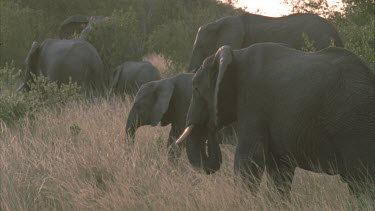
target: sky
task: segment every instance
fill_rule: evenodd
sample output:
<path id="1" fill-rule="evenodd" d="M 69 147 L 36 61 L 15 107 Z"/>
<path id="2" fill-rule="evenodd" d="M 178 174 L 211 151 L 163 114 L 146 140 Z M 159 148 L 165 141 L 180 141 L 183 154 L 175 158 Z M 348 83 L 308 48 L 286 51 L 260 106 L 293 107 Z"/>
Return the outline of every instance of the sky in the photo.
<path id="1" fill-rule="evenodd" d="M 247 7 L 247 9 L 246 10 L 252 13 L 262 14 L 262 15 L 278 17 L 284 15 L 289 14 L 291 11 L 291 7 L 286 4 L 283 4 L 284 0 L 236 0 L 232 2 L 237 2 L 236 6 L 241 7 Z M 328 0 L 328 4 L 331 6 L 335 5 L 342 6 L 342 4 L 341 0 Z"/>

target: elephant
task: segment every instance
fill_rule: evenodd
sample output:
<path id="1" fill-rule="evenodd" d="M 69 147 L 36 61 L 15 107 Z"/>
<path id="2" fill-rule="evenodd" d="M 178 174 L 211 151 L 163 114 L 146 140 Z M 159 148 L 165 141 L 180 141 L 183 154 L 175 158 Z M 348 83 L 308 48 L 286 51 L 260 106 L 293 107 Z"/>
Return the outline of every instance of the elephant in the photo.
<path id="1" fill-rule="evenodd" d="M 329 23 L 326 19 L 314 14 L 302 14 L 298 13 L 282 17 L 270 17 L 247 13 L 238 15 L 225 17 L 200 27 L 197 33 L 193 47 L 192 53 L 188 67 L 188 72 L 195 72 L 205 58 L 216 52 L 218 48 L 224 45 L 228 45 L 235 49 L 239 49 L 247 47 L 252 44 L 264 42 L 272 42 L 283 43 L 293 48 L 300 49 L 305 47 L 305 41 L 307 37 L 317 51 L 331 45 L 342 47 L 343 43 L 340 38 L 338 33 L 333 25 Z"/>
<path id="2" fill-rule="evenodd" d="M 121 94 L 125 93 L 131 95 L 135 95 L 137 92 L 140 86 L 146 83 L 151 81 L 160 80 L 161 78 L 159 70 L 150 63 L 151 62 L 145 61 L 136 62 L 134 61 L 128 61 L 116 67 L 113 73 L 112 81 L 111 83 L 111 87 L 114 93 Z"/>
<path id="3" fill-rule="evenodd" d="M 192 89 L 192 79 L 194 74 L 184 73 L 168 78 L 156 81 L 149 82 L 142 85 L 136 96 L 132 107 L 129 113 L 126 125 L 126 133 L 127 139 L 134 141 L 136 131 L 139 127 L 147 125 L 155 126 L 160 122 L 161 126 L 166 126 L 171 124 L 167 146 L 170 150 L 168 152 L 168 157 L 171 162 L 176 162 L 181 154 L 181 147 L 177 147 L 173 143 L 182 133 L 185 127 L 187 113 L 191 97 Z M 235 143 L 231 137 L 235 135 L 235 130 L 234 125 L 230 127 L 226 127 L 218 133 L 219 139 L 221 143 L 234 145 Z"/>
<path id="4" fill-rule="evenodd" d="M 208 175 L 219 170 L 222 161 L 220 147 L 214 138 L 209 134 L 235 121 L 237 122 L 237 144 L 235 154 L 234 171 L 251 192 L 256 193 L 265 169 L 281 195 L 289 199 L 294 172 L 297 167 L 305 170 L 332 175 L 337 175 L 348 184 L 350 192 L 357 196 L 362 195 L 368 188 L 364 182 L 368 181 L 374 185 L 375 169 L 375 70 L 353 53 L 343 48 L 331 47 L 315 52 L 304 52 L 275 43 L 258 43 L 242 49 L 235 50 L 227 45 L 220 48 L 217 52 L 206 59 L 193 78 L 193 91 L 186 122 L 186 129 L 176 143 L 180 143 L 189 138 L 185 143 L 189 162 L 198 169 L 203 169 Z M 206 144 L 203 140 L 206 136 L 210 137 Z"/>
<path id="5" fill-rule="evenodd" d="M 105 19 L 105 17 L 103 16 L 91 16 L 77 15 L 73 15 L 64 20 L 62 24 L 60 25 L 59 30 L 59 35 L 60 39 L 69 39 L 73 38 L 75 34 L 82 36 L 81 32 L 86 32 L 83 34 L 87 34 L 87 33 L 91 28 L 92 23 L 94 23 Z"/>
<path id="6" fill-rule="evenodd" d="M 93 90 L 102 91 L 106 84 L 106 78 L 108 78 L 104 71 L 102 61 L 95 48 L 89 43 L 80 39 L 63 40 L 51 39 L 47 39 L 41 43 L 34 41 L 28 54 L 26 60 L 26 73 L 25 78 L 18 90 L 30 90 L 29 83 L 33 81 L 32 73 L 36 76 L 41 75 L 47 77 L 50 81 L 54 81 L 59 84 L 72 82 L 84 87 L 88 90 Z"/>

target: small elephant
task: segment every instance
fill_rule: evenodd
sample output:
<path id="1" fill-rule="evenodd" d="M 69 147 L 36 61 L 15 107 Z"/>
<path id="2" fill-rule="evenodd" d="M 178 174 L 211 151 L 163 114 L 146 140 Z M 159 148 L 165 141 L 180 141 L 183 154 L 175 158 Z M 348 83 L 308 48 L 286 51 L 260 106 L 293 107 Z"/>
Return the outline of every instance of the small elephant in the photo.
<path id="1" fill-rule="evenodd" d="M 91 16 L 77 15 L 73 15 L 64 20 L 62 24 L 60 25 L 59 30 L 59 35 L 60 39 L 69 39 L 73 38 L 75 34 L 79 35 L 82 37 L 81 31 L 82 33 L 86 30 L 85 34 L 87 34 L 87 31 L 91 28 L 91 24 L 105 19 L 105 17 L 103 16 Z"/>
<path id="2" fill-rule="evenodd" d="M 310 171 L 325 173 L 331 175 L 337 174 L 349 185 L 350 191 L 357 196 L 365 192 L 368 187 L 365 182 L 375 183 L 375 71 L 355 54 L 343 48 L 331 47 L 312 53 L 297 50 L 273 43 L 262 43 L 238 50 L 234 50 L 229 46 L 223 46 L 216 53 L 205 60 L 193 79 L 193 91 L 187 119 L 187 128 L 177 143 L 192 135 L 187 141 L 186 146 L 188 158 L 192 165 L 211 174 L 220 168 L 221 160 L 220 145 L 213 139 L 202 142 L 203 138 L 207 136 L 207 131 L 201 128 L 214 128 L 218 129 L 235 121 L 237 122 L 237 136 L 238 142 L 235 155 L 234 169 L 253 192 L 257 190 L 264 170 L 266 169 L 280 193 L 288 198 L 295 169 L 297 167 Z"/>
<path id="3" fill-rule="evenodd" d="M 111 87 L 114 93 L 121 94 L 125 93 L 131 95 L 135 95 L 137 92 L 140 86 L 148 82 L 157 80 L 161 79 L 161 77 L 158 69 L 149 62 L 145 61 L 137 62 L 131 61 L 127 61 L 129 62 L 125 62 L 114 69 L 111 85 Z"/>
<path id="4" fill-rule="evenodd" d="M 275 17 L 269 17 L 247 13 L 244 13 L 239 15 L 226 17 L 217 20 L 200 27 L 196 36 L 190 61 L 187 72 L 195 72 L 205 58 L 216 52 L 218 48 L 224 45 L 228 45 L 235 49 L 247 47 L 252 44 L 264 42 L 272 42 L 283 43 L 293 48 L 300 49 L 305 47 L 305 37 L 309 40 L 317 50 L 333 45 L 342 48 L 343 44 L 334 26 L 325 19 L 315 14 L 293 14 L 288 16 L 273 18 Z"/>
<path id="5" fill-rule="evenodd" d="M 41 75 L 47 77 L 50 81 L 54 81 L 59 84 L 72 82 L 91 90 L 98 90 L 102 91 L 104 88 L 106 83 L 105 78 L 109 78 L 105 74 L 103 67 L 102 61 L 95 48 L 89 43 L 80 39 L 62 40 L 48 39 L 40 43 L 34 41 L 26 59 L 26 76 L 23 83 L 18 89 L 19 90 L 25 89 L 29 91 L 29 82 L 33 81 L 32 73 L 36 76 Z"/>
<path id="6" fill-rule="evenodd" d="M 186 124 L 186 117 L 191 97 L 192 89 L 192 82 L 193 74 L 181 74 L 164 79 L 147 83 L 142 85 L 135 98 L 134 103 L 129 113 L 126 125 L 126 133 L 128 137 L 134 140 L 135 133 L 138 128 L 145 125 L 155 126 L 160 122 L 162 127 L 171 124 L 171 129 L 169 135 L 167 146 L 172 147 L 168 152 L 170 161 L 176 161 L 180 156 L 181 152 L 181 148 L 173 144 L 176 139 L 181 135 Z M 231 127 L 227 127 L 218 133 L 221 143 L 228 144 L 235 144 L 234 139 L 230 139 L 229 136 L 234 136 L 234 129 Z"/>

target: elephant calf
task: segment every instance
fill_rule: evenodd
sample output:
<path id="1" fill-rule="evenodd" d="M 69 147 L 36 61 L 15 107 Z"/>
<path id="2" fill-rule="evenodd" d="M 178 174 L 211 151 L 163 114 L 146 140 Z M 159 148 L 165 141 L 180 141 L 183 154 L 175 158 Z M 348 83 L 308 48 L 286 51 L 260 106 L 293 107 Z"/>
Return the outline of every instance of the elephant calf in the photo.
<path id="1" fill-rule="evenodd" d="M 132 95 L 136 94 L 140 86 L 148 82 L 157 80 L 161 79 L 161 77 L 158 69 L 154 67 L 151 63 L 146 61 L 138 62 L 128 61 L 115 68 L 113 74 L 111 87 L 114 92 L 118 94 L 122 94 L 124 93 Z"/>
<path id="2" fill-rule="evenodd" d="M 181 152 L 181 148 L 173 144 L 174 141 L 181 135 L 186 125 L 186 118 L 192 93 L 192 79 L 195 74 L 181 74 L 161 80 L 150 82 L 142 85 L 135 98 L 134 103 L 129 113 L 126 126 L 126 133 L 132 140 L 138 127 L 146 125 L 156 126 L 160 122 L 162 127 L 171 124 L 171 128 L 168 140 L 168 148 L 172 144 L 172 148 L 168 153 L 170 160 L 174 161 L 180 157 Z M 233 127 L 227 127 L 218 133 L 219 143 L 235 144 L 235 142 L 229 137 L 234 135 Z"/>
<path id="3" fill-rule="evenodd" d="M 64 83 L 68 83 L 70 80 L 85 88 L 97 90 L 102 90 L 106 84 L 106 75 L 104 71 L 102 61 L 95 48 L 89 43 L 80 39 L 62 40 L 48 39 L 40 43 L 34 41 L 26 59 L 26 76 L 24 81 L 18 90 L 24 89 L 29 90 L 28 82 L 32 81 L 32 73 L 36 76 L 42 75 L 48 78 L 49 80 L 57 82 L 59 84 Z"/>

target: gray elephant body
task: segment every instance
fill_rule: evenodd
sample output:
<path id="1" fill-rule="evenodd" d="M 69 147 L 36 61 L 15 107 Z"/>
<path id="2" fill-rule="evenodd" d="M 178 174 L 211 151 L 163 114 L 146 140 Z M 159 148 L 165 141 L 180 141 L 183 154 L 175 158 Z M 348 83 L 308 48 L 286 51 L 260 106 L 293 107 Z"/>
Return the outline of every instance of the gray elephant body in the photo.
<path id="1" fill-rule="evenodd" d="M 87 88 L 97 89 L 98 90 L 103 88 L 106 83 L 105 78 L 108 78 L 105 75 L 102 62 L 95 48 L 89 43 L 83 40 L 78 39 L 66 40 L 47 39 L 40 44 L 38 42 L 34 42 L 26 58 L 26 75 L 24 83 L 20 88 L 25 87 L 28 91 L 28 82 L 33 80 L 32 75 L 33 74 L 37 76 L 41 75 L 47 77 L 50 81 L 54 81 L 59 84 L 72 82 Z"/>
<path id="2" fill-rule="evenodd" d="M 234 121 L 238 124 L 237 134 L 238 142 L 235 157 L 235 172 L 239 173 L 253 191 L 257 190 L 264 168 L 269 173 L 279 191 L 283 194 L 289 194 L 294 173 L 296 167 L 315 172 L 323 172 L 331 175 L 338 174 L 347 183 L 354 194 L 358 195 L 368 188 L 363 182 L 375 180 L 375 71 L 356 55 L 342 48 L 330 47 L 314 53 L 303 52 L 273 43 L 261 43 L 239 50 L 233 50 L 228 46 L 224 46 L 218 50 L 216 54 L 207 58 L 196 74 L 193 80 L 193 94 L 187 118 L 188 134 L 205 127 L 207 122 L 212 127 L 220 128 Z M 219 145 L 212 140 L 208 140 L 208 156 L 204 145 L 197 135 L 197 140 L 189 139 L 187 145 L 187 152 L 190 162 L 195 166 L 202 169 L 211 174 L 220 168 L 221 154 Z M 207 136 L 204 132 L 201 136 Z"/>
<path id="3" fill-rule="evenodd" d="M 244 13 L 244 14 L 222 18 L 218 20 L 200 27 L 196 36 L 188 71 L 196 70 L 201 64 L 205 58 L 214 53 L 220 47 L 224 45 L 228 45 L 235 49 L 243 48 L 256 43 L 267 42 L 272 42 L 283 43 L 293 48 L 300 49 L 305 47 L 304 33 L 317 51 L 331 45 L 342 47 L 343 44 L 334 26 L 325 19 L 315 14 L 293 14 L 288 16 L 275 18 L 252 14 Z"/>
<path id="4" fill-rule="evenodd" d="M 128 61 L 116 67 L 113 73 L 112 82 L 111 86 L 115 93 L 119 93 L 121 94 L 125 93 L 135 95 L 140 87 L 144 84 L 148 82 L 157 80 L 161 79 L 159 70 L 155 67 L 149 62 L 145 61 L 139 62 Z"/>
<path id="5" fill-rule="evenodd" d="M 133 140 L 137 129 L 138 128 L 145 125 L 155 126 L 160 122 L 161 127 L 171 124 L 171 129 L 169 135 L 167 146 L 172 146 L 172 149 L 168 151 L 170 160 L 174 161 L 180 157 L 181 152 L 181 148 L 171 144 L 182 134 L 186 124 L 186 117 L 192 93 L 192 79 L 195 74 L 180 74 L 178 75 L 164 79 L 147 83 L 142 85 L 135 98 L 133 106 L 129 113 L 126 125 L 126 132 Z M 220 142 L 226 144 L 236 144 L 230 137 L 235 133 L 233 127 L 227 127 L 218 133 Z"/>

